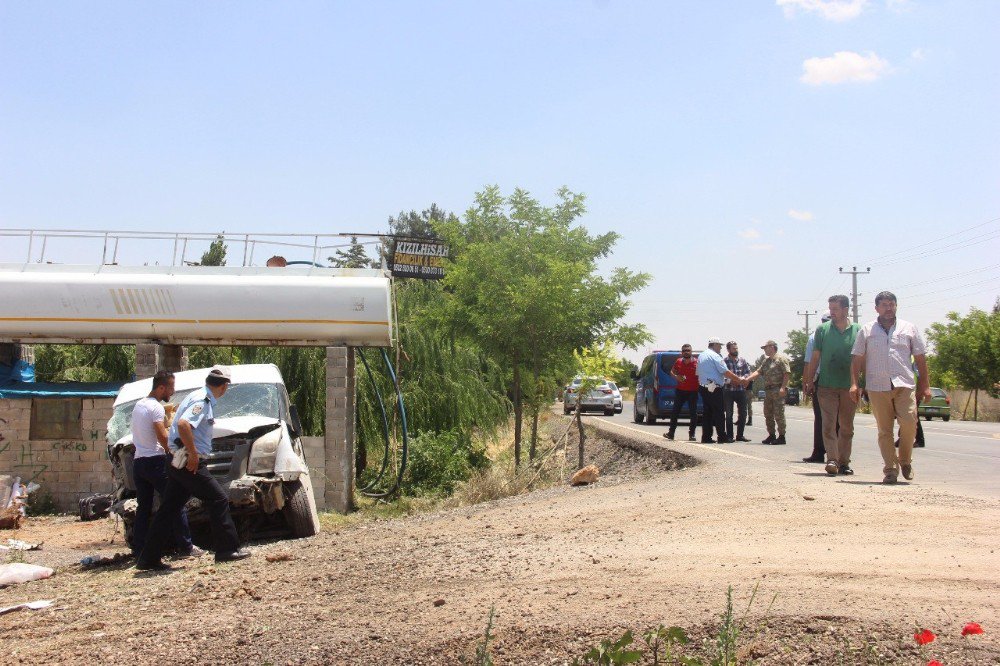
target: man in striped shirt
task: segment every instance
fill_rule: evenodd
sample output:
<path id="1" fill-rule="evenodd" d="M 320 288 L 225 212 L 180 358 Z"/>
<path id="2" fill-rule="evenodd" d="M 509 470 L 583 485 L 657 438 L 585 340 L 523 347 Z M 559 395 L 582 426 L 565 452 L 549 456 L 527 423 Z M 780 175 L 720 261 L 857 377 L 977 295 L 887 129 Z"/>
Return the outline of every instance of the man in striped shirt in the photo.
<path id="1" fill-rule="evenodd" d="M 862 326 L 857 335 L 852 352 L 850 397 L 857 403 L 860 396 L 859 382 L 860 372 L 864 371 L 866 388 L 878 429 L 878 443 L 884 463 L 884 484 L 896 484 L 900 470 L 905 480 L 913 480 L 912 453 L 917 423 L 917 397 L 925 401 L 931 398 L 925 345 L 920 333 L 914 324 L 896 318 L 897 300 L 893 293 L 884 290 L 875 297 L 877 319 Z M 898 457 L 894 443 L 894 423 L 897 419 L 900 427 Z M 914 361 L 918 369 L 918 378 L 914 377 L 912 366 Z"/>

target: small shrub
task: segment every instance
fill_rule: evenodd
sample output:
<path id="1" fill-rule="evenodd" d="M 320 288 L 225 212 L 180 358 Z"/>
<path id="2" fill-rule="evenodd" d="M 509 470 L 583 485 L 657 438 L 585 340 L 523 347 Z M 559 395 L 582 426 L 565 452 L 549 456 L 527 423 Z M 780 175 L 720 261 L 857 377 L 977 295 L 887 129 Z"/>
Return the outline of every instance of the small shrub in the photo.
<path id="1" fill-rule="evenodd" d="M 55 515 L 59 513 L 58 507 L 51 493 L 47 491 L 37 489 L 28 495 L 25 507 L 26 515 L 32 516 Z"/>
<path id="2" fill-rule="evenodd" d="M 453 492 L 457 484 L 468 479 L 474 468 L 485 460 L 481 450 L 472 445 L 465 444 L 455 431 L 446 431 L 441 433 L 421 432 L 410 441 L 409 456 L 407 467 L 407 480 L 404 487 L 409 494 L 443 496 Z"/>

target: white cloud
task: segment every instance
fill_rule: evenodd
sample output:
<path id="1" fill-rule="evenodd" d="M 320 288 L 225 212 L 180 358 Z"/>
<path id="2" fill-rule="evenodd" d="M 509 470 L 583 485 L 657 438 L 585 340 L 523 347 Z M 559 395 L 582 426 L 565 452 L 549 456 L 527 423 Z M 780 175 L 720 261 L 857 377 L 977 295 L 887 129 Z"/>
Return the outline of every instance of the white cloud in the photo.
<path id="1" fill-rule="evenodd" d="M 788 212 L 788 216 L 794 219 L 801 221 L 810 221 L 815 218 L 812 212 L 806 211 L 801 211 L 794 209 L 790 209 Z"/>
<path id="2" fill-rule="evenodd" d="M 869 0 L 776 0 L 776 4 L 783 9 L 785 16 L 789 18 L 793 17 L 797 11 L 815 12 L 827 20 L 840 22 L 853 19 L 860 15 L 867 4 Z"/>
<path id="3" fill-rule="evenodd" d="M 738 232 L 739 236 L 745 239 L 755 239 L 760 237 L 760 233 L 757 229 L 749 228 L 742 231 Z"/>
<path id="4" fill-rule="evenodd" d="M 752 244 L 748 246 L 748 249 L 752 251 L 770 251 L 774 248 L 772 244 L 764 243 L 759 243 L 757 244 Z"/>
<path id="5" fill-rule="evenodd" d="M 811 85 L 837 84 L 848 82 L 871 82 L 877 80 L 890 71 L 889 63 L 872 52 L 865 55 L 849 51 L 838 51 L 831 57 L 816 57 L 807 59 L 803 63 L 804 72 L 800 80 L 804 83 Z"/>
<path id="6" fill-rule="evenodd" d="M 916 48 L 911 53 L 911 58 L 915 60 L 919 60 L 921 61 L 925 59 L 926 55 L 924 49 Z"/>
<path id="7" fill-rule="evenodd" d="M 912 7 L 910 0 L 886 0 L 886 5 L 889 10 L 898 13 L 908 12 Z"/>

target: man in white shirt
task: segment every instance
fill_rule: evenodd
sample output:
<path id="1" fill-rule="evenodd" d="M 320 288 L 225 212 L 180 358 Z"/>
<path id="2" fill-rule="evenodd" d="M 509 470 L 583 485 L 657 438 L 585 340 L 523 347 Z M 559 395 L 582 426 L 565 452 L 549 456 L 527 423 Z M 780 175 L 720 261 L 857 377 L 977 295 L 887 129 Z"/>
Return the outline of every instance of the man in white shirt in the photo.
<path id="1" fill-rule="evenodd" d="M 133 409 L 131 425 L 135 450 L 133 466 L 133 474 L 138 503 L 132 537 L 132 551 L 138 557 L 146 540 L 153 505 L 154 491 L 162 500 L 166 482 L 166 466 L 169 462 L 167 446 L 167 427 L 165 411 L 162 402 L 169 400 L 174 393 L 175 380 L 173 373 L 162 370 L 154 374 L 151 394 L 137 402 Z M 199 556 L 204 552 L 192 543 L 186 512 L 182 511 L 171 526 L 178 553 L 184 556 Z"/>
<path id="2" fill-rule="evenodd" d="M 912 455 L 917 423 L 917 395 L 924 401 L 931 398 L 925 344 L 919 331 L 912 323 L 896 319 L 897 299 L 891 292 L 883 291 L 876 296 L 875 307 L 878 314 L 877 319 L 862 326 L 857 335 L 852 351 L 850 396 L 856 404 L 860 398 L 859 377 L 863 368 L 865 376 L 865 386 L 878 429 L 878 443 L 884 463 L 884 484 L 896 484 L 900 470 L 905 480 L 913 480 Z M 899 423 L 899 447 L 897 456 L 893 434 L 896 419 Z M 914 378 L 913 365 L 914 361 L 918 369 L 918 377 Z"/>

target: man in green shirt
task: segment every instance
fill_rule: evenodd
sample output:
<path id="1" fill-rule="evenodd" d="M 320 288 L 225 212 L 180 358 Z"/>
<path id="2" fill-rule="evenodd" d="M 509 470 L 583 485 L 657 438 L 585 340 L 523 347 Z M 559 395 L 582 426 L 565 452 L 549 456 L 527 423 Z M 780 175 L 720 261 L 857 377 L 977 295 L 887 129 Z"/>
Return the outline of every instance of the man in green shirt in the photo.
<path id="1" fill-rule="evenodd" d="M 822 417 L 823 438 L 827 456 L 826 473 L 831 476 L 853 474 L 850 464 L 854 428 L 853 424 L 857 405 L 850 396 L 852 350 L 860 325 L 851 322 L 848 317 L 849 299 L 846 295 L 833 295 L 828 300 L 831 319 L 816 329 L 814 349 L 803 374 L 803 388 L 808 393 L 815 391 Z M 820 369 L 818 377 L 814 379 L 818 363 Z"/>

